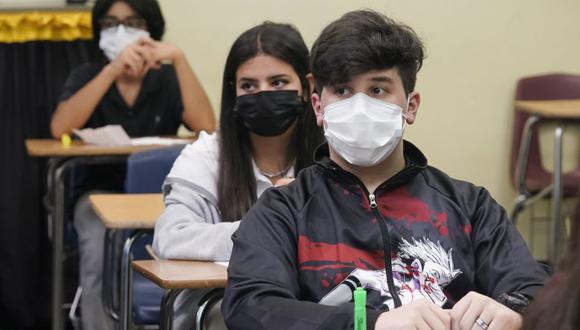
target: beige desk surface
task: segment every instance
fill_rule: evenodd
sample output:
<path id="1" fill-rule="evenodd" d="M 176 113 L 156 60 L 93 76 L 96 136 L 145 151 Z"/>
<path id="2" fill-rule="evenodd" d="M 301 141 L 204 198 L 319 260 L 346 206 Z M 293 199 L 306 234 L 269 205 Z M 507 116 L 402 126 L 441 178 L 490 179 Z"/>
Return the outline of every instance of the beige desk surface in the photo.
<path id="1" fill-rule="evenodd" d="M 515 105 L 519 110 L 549 118 L 557 117 L 562 118 L 572 119 L 576 118 L 580 119 L 580 99 L 570 99 L 568 100 L 544 100 L 522 101 L 516 101 Z"/>
<path id="2" fill-rule="evenodd" d="M 116 146 L 118 147 L 89 145 L 77 140 L 73 141 L 70 147 L 64 147 L 59 141 L 52 139 L 27 139 L 25 142 L 28 154 L 34 157 L 51 157 L 96 156 L 106 156 L 127 155 L 141 151 L 169 147 L 164 145 L 152 145 L 130 146 Z M 192 143 L 193 139 L 186 139 Z"/>
<path id="3" fill-rule="evenodd" d="M 163 198 L 162 194 L 96 194 L 89 196 L 91 204 L 107 228 L 112 229 L 150 229 L 154 228 L 155 223 L 164 210 Z"/>
<path id="4" fill-rule="evenodd" d="M 212 262 L 198 261 L 168 260 L 141 260 L 132 262 L 133 269 L 155 283 L 162 288 L 167 289 L 182 289 L 205 288 L 221 288 L 225 287 L 227 279 L 227 268 Z"/>

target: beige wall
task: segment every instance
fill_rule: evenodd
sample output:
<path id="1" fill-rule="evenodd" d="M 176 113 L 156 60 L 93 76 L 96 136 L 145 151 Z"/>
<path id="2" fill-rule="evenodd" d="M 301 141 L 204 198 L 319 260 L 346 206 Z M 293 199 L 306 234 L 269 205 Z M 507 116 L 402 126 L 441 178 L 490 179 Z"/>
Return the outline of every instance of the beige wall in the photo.
<path id="1" fill-rule="evenodd" d="M 328 1 L 306 0 L 280 1 L 248 0 L 244 1 L 224 0 L 202 1 L 160 0 L 168 24 L 166 39 L 183 48 L 206 89 L 217 112 L 223 67 L 227 52 L 233 41 L 242 31 L 265 20 L 290 22 L 297 26 L 310 46 L 323 27 L 350 9 L 372 8 L 411 25 L 425 41 L 428 57 L 419 76 L 417 89 L 422 93 L 422 103 L 417 123 L 408 129 L 406 137 L 419 146 L 427 156 L 431 164 L 444 170 L 451 175 L 487 187 L 501 204 L 510 209 L 515 193 L 509 182 L 508 166 L 511 140 L 512 106 L 515 83 L 519 77 L 544 72 L 559 71 L 580 73 L 580 0 L 478 0 L 351 1 L 341 0 Z M 567 150 L 570 158 L 577 158 L 580 149 L 572 143 Z"/>

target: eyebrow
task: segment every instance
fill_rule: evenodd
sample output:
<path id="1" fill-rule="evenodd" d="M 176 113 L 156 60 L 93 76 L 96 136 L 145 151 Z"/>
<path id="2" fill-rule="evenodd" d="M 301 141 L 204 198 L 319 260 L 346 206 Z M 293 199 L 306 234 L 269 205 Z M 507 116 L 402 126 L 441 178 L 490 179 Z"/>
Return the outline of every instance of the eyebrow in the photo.
<path id="1" fill-rule="evenodd" d="M 291 76 L 287 74 L 276 74 L 278 75 L 269 76 L 268 75 L 267 80 L 273 80 L 281 78 L 288 78 Z M 245 77 L 242 77 L 238 79 L 238 82 L 246 81 L 249 82 L 254 82 L 258 81 L 258 79 Z"/>
<path id="2" fill-rule="evenodd" d="M 389 78 L 391 77 L 383 76 L 376 76 L 372 77 L 368 80 L 375 82 L 382 82 L 393 83 L 393 79 Z"/>
<path id="3" fill-rule="evenodd" d="M 276 75 L 275 75 L 267 77 L 268 80 L 272 80 L 280 78 L 288 78 L 291 76 L 287 74 L 278 74 Z"/>
<path id="4" fill-rule="evenodd" d="M 241 77 L 243 78 L 239 78 L 238 81 L 239 82 L 245 81 L 254 82 L 258 80 L 253 78 Z"/>

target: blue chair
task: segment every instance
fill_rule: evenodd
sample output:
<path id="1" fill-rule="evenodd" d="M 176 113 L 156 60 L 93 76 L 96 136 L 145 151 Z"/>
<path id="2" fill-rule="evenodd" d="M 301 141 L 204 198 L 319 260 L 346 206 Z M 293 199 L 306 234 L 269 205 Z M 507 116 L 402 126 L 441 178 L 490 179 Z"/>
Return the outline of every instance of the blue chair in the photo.
<path id="1" fill-rule="evenodd" d="M 105 256 L 105 268 L 110 270 L 108 274 L 104 274 L 103 293 L 103 300 L 107 313 L 114 319 L 121 322 L 121 329 L 136 328 L 158 328 L 160 317 L 160 308 L 164 291 L 155 284 L 137 273 L 133 274 L 130 265 L 132 259 L 151 259 L 145 249 L 146 245 L 151 244 L 153 236 L 151 230 L 122 231 L 108 231 L 107 238 L 110 242 L 124 242 L 120 268 L 121 274 L 127 274 L 119 276 L 120 247 L 114 243 Z M 125 193 L 160 193 L 162 185 L 174 162 L 181 152 L 184 146 L 177 146 L 134 153 L 128 157 L 125 189 Z M 115 297 L 114 293 L 121 293 L 120 298 Z M 112 245 L 108 242 L 107 247 Z"/>

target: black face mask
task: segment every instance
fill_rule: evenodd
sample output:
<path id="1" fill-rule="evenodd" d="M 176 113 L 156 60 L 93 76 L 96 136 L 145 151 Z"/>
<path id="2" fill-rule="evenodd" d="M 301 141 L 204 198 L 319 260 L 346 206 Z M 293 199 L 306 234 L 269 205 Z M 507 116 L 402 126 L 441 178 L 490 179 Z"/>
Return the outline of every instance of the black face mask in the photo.
<path id="1" fill-rule="evenodd" d="M 280 135 L 286 131 L 295 121 L 304 106 L 303 101 L 296 90 L 289 90 L 287 91 L 266 91 L 239 96 L 234 107 L 234 111 L 247 129 L 256 134 L 262 136 L 275 136 Z"/>

